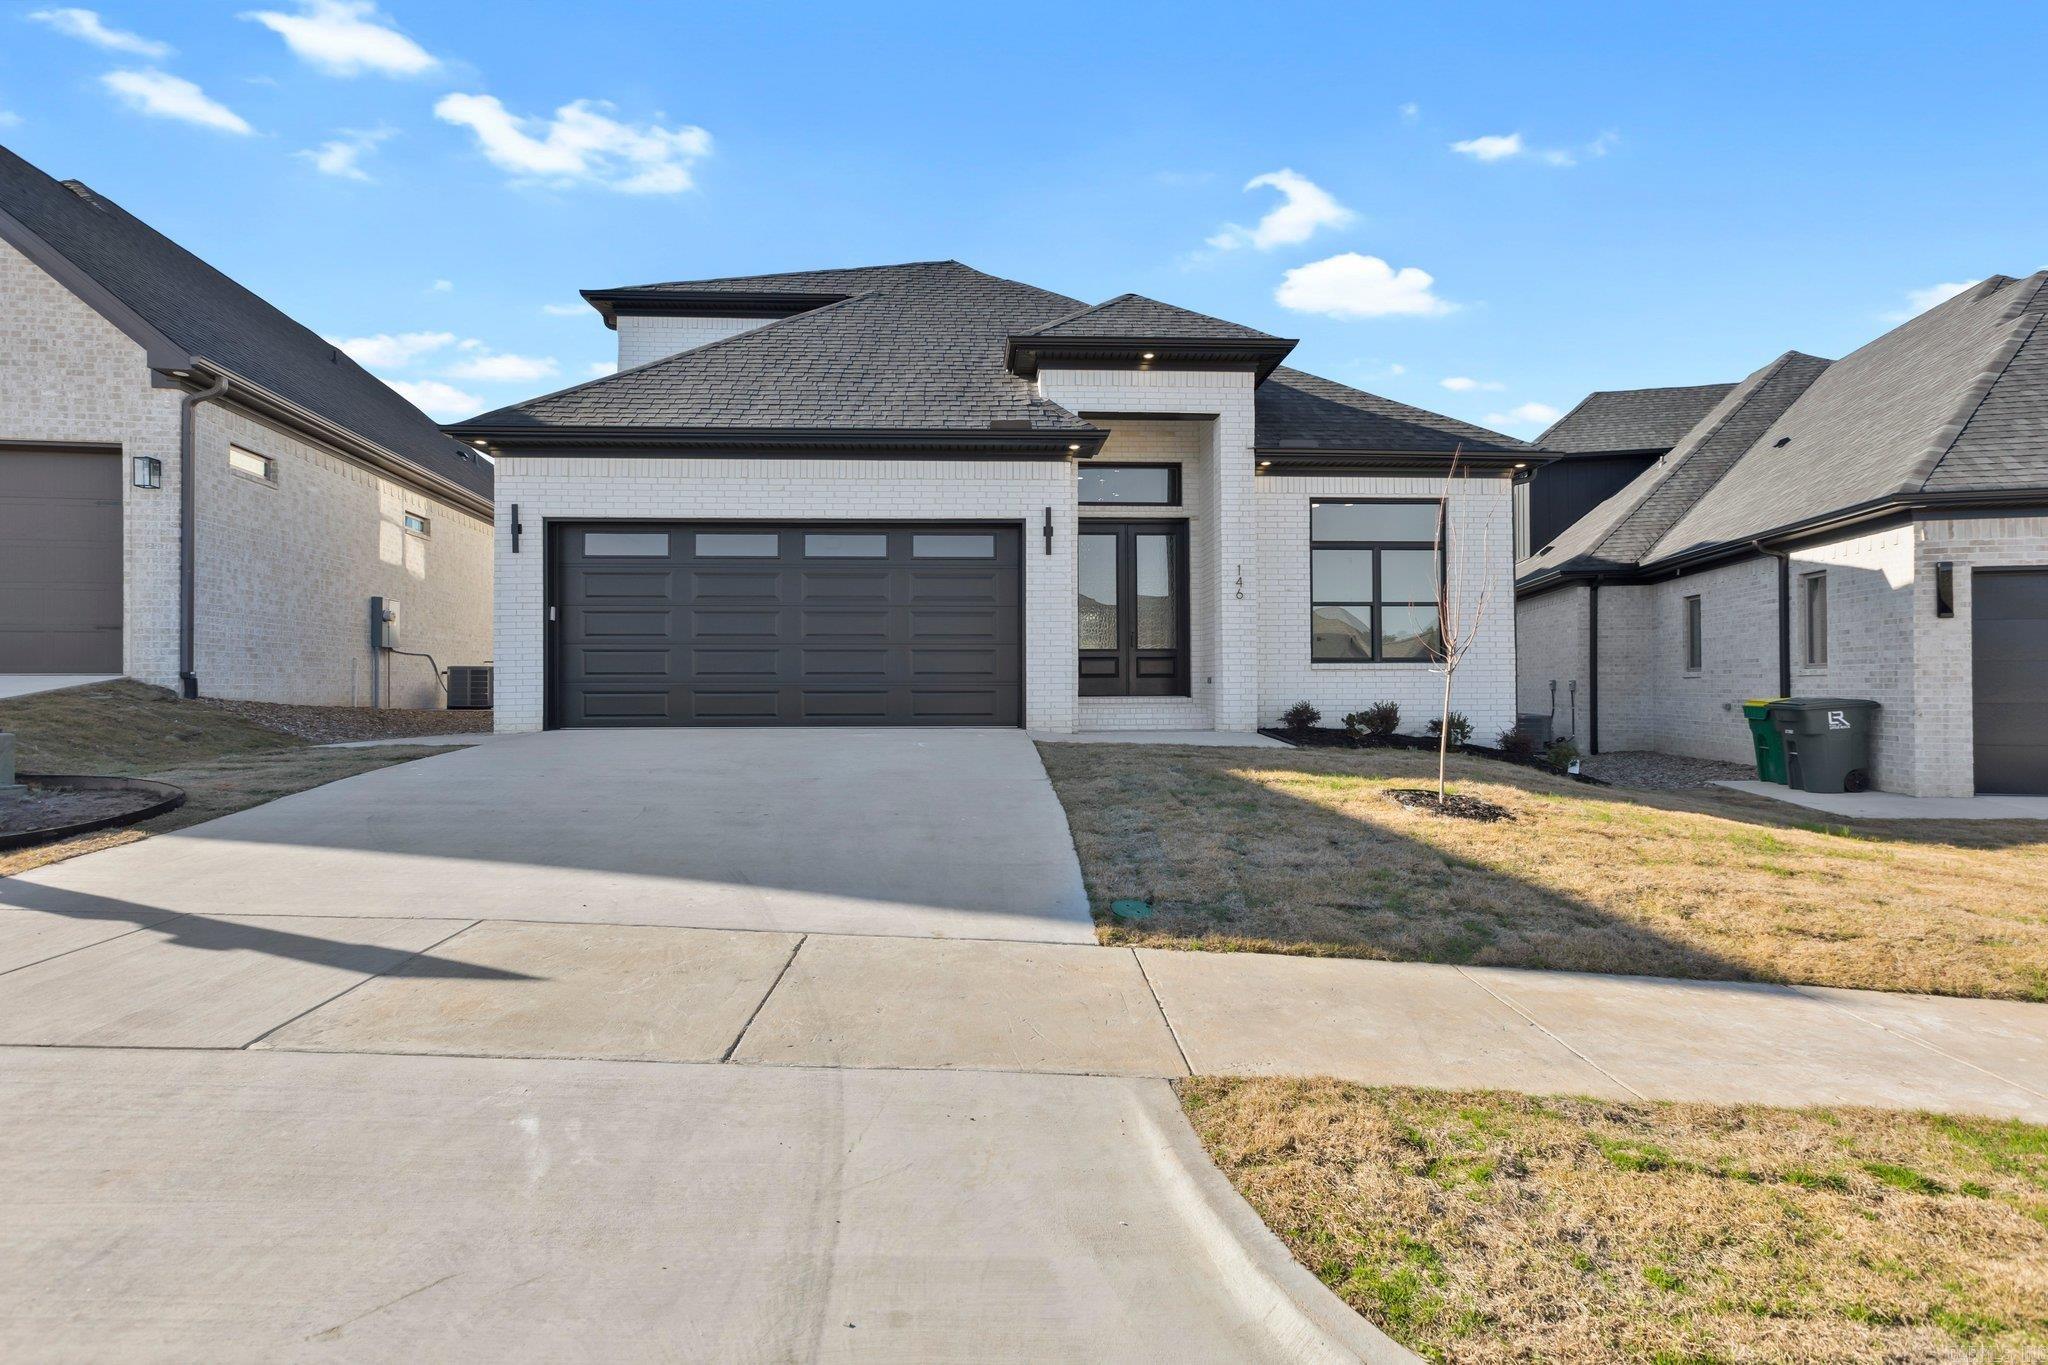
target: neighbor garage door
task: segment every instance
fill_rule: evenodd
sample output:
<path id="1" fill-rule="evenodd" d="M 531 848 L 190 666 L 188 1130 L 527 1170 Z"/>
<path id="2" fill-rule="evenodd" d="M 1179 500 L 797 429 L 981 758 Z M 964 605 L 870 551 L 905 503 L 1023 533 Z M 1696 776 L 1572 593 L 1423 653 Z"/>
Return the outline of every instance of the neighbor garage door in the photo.
<path id="1" fill-rule="evenodd" d="M 783 725 L 1020 725 L 1022 720 L 1021 535 L 1017 528 L 964 525 L 745 525 L 604 523 L 557 525 L 552 531 L 552 722 L 565 726 Z"/>
<path id="2" fill-rule="evenodd" d="M 2048 678 L 2048 570 L 2003 571 L 1979 570 L 1972 573 L 1976 790 L 1981 792 L 2048 794 L 2048 697 L 2044 697 L 2043 680 Z"/>
<path id="3" fill-rule="evenodd" d="M 122 488 L 120 456 L 116 453 L 0 447 L 0 672 L 119 673 L 122 668 Z"/>

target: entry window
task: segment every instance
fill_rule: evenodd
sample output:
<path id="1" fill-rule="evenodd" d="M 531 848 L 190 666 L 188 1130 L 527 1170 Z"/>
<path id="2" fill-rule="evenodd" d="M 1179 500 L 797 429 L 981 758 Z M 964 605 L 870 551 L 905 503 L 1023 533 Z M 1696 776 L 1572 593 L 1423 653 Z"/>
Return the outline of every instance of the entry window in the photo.
<path id="1" fill-rule="evenodd" d="M 1311 504 L 1311 661 L 1341 663 L 1398 662 L 1429 663 L 1442 654 L 1438 610 L 1441 570 L 1437 547 L 1439 502 L 1431 501 L 1318 501 Z"/>
<path id="2" fill-rule="evenodd" d="M 277 482 L 276 462 L 269 457 L 235 446 L 230 446 L 228 454 L 229 467 L 235 472 L 272 485 Z"/>
<path id="3" fill-rule="evenodd" d="M 1804 633 L 1804 663 L 1809 666 L 1823 666 L 1828 662 L 1827 639 L 1827 575 L 1823 572 L 1806 575 L 1802 579 Z"/>
<path id="4" fill-rule="evenodd" d="M 586 532 L 583 538 L 585 555 L 592 557 L 666 557 L 669 553 L 669 535 L 663 532 Z"/>
<path id="5" fill-rule="evenodd" d="M 1080 467 L 1078 474 L 1078 500 L 1082 505 L 1177 506 L 1181 503 L 1180 468 L 1177 464 L 1113 465 L 1091 464 Z"/>
<path id="6" fill-rule="evenodd" d="M 1684 598 L 1684 667 L 1687 672 L 1696 673 L 1703 670 L 1703 617 L 1702 598 L 1696 594 Z"/>
<path id="7" fill-rule="evenodd" d="M 402 518 L 403 528 L 409 533 L 425 538 L 431 534 L 431 523 L 429 518 L 417 514 L 407 513 Z"/>
<path id="8" fill-rule="evenodd" d="M 805 536 L 805 556 L 817 558 L 885 558 L 887 553 L 887 536 L 882 534 L 812 533 Z"/>
<path id="9" fill-rule="evenodd" d="M 995 555 L 995 537 L 991 534 L 915 534 L 913 538 L 912 554 L 917 558 L 943 558 L 992 559 Z"/>
<path id="10" fill-rule="evenodd" d="M 725 558 L 775 558 L 779 552 L 779 537 L 773 532 L 763 533 L 700 533 L 695 536 L 695 554 L 700 557 Z"/>

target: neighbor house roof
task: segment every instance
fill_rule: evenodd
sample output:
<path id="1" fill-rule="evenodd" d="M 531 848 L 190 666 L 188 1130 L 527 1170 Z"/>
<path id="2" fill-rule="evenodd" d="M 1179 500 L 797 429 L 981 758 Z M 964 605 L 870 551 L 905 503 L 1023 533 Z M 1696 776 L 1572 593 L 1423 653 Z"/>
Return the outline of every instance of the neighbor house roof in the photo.
<path id="1" fill-rule="evenodd" d="M 488 500 L 493 483 L 490 465 L 441 431 L 431 419 L 327 341 L 109 200 L 78 182 L 58 182 L 5 148 L 0 148 L 0 233 L 47 269 L 74 276 L 64 281 L 103 295 L 108 304 L 131 315 L 190 359 L 217 368 L 389 453 L 401 461 Z"/>
<path id="2" fill-rule="evenodd" d="M 1518 566 L 1518 581 L 1526 588 L 1560 576 L 1645 569 L 1728 552 L 1834 521 L 1932 502 L 1987 502 L 2048 492 L 2048 271 L 2022 279 L 1995 275 L 1832 363 L 1790 352 L 1734 387 L 1658 463 Z"/>
<path id="3" fill-rule="evenodd" d="M 741 308 L 773 317 L 762 326 L 613 375 L 481 415 L 453 429 L 509 441 L 610 433 L 619 439 L 752 437 L 964 435 L 1099 444 L 1105 432 L 1043 396 L 1013 362 L 1017 351 L 1057 354 L 1156 341 L 1171 343 L 1175 355 L 1254 365 L 1267 378 L 1258 390 L 1256 444 L 1306 451 L 1444 454 L 1462 444 L 1472 453 L 1522 451 L 1522 443 L 1495 433 L 1277 365 L 1293 341 L 1132 293 L 1094 305 L 948 261 L 673 282 L 585 292 L 599 308 L 677 312 Z"/>
<path id="4" fill-rule="evenodd" d="M 1663 452 L 1669 450 L 1735 386 L 1729 383 L 1592 392 L 1533 442 L 1539 450 L 1560 455 Z"/>

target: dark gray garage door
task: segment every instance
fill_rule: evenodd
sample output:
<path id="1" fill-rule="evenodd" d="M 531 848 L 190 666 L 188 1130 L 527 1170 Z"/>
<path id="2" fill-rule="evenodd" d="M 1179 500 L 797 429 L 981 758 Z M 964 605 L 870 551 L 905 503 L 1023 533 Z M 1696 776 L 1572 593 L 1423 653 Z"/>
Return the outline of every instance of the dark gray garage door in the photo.
<path id="1" fill-rule="evenodd" d="M 119 673 L 122 668 L 122 478 L 118 453 L 0 447 L 0 672 Z"/>
<path id="2" fill-rule="evenodd" d="M 2048 642 L 2048 570 L 2006 571 L 1976 570 L 1972 576 L 1976 787 L 1979 792 L 2048 794 Z"/>
<path id="3" fill-rule="evenodd" d="M 1021 538 L 1018 528 L 965 525 L 755 525 L 603 523 L 554 526 L 551 537 L 553 608 L 551 715 L 562 726 L 791 725 L 1017 725 L 1022 723 Z"/>

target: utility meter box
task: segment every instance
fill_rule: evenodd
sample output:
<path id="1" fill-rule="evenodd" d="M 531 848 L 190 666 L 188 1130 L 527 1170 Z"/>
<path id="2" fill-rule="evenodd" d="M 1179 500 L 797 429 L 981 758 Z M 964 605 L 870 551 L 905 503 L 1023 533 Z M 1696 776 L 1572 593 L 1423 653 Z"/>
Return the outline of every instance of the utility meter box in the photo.
<path id="1" fill-rule="evenodd" d="M 380 597 L 371 597 L 370 605 L 371 642 L 373 649 L 395 649 L 400 647 L 400 603 L 395 599 Z"/>

